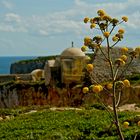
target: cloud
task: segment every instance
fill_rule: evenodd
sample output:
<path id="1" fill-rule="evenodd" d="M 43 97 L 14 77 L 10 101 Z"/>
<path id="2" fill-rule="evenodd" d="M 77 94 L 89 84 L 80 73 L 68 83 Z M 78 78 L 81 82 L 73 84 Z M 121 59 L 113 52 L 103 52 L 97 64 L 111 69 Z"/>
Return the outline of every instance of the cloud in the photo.
<path id="1" fill-rule="evenodd" d="M 10 25 L 0 24 L 0 31 L 7 32 L 15 32 L 15 28 L 14 30 L 13 26 Z"/>
<path id="2" fill-rule="evenodd" d="M 111 2 L 103 3 L 104 2 L 89 3 L 86 2 L 81 0 L 75 0 L 75 4 L 81 15 L 81 13 L 80 11 L 85 11 L 85 15 L 86 14 L 90 15 L 88 16 L 92 15 L 92 16 L 96 15 L 97 10 L 102 9 L 103 9 L 107 12 L 110 13 L 110 10 L 112 15 L 113 15 L 126 8 L 127 5 L 121 2 L 113 2 L 115 1 Z"/>
<path id="3" fill-rule="evenodd" d="M 8 25 L 1 23 L 0 26 L 0 31 L 5 32 L 27 32 L 27 29 L 23 28 L 25 27 L 21 27 L 19 26 L 20 27 L 15 27 L 12 25 Z"/>
<path id="4" fill-rule="evenodd" d="M 77 35 L 81 34 L 82 30 L 84 27 L 83 23 L 82 23 L 78 20 L 74 20 L 66 15 L 65 15 L 61 13 L 61 15 L 58 14 L 60 13 L 55 13 L 50 16 L 49 15 L 47 16 L 34 16 L 30 19 L 29 23 L 31 23 L 29 26 L 33 26 L 32 27 L 32 32 L 38 32 L 40 35 L 49 36 L 61 34 L 62 35 L 67 33 L 68 34 Z M 31 29 L 29 29 L 30 30 L 31 32 Z M 31 22 L 32 20 L 32 23 Z"/>
<path id="5" fill-rule="evenodd" d="M 18 23 L 21 22 L 21 17 L 18 15 L 14 13 L 9 13 L 5 15 L 5 20 L 9 22 L 14 21 Z"/>
<path id="6" fill-rule="evenodd" d="M 44 36 L 48 36 L 48 32 L 45 30 L 40 29 L 39 32 L 39 34 Z"/>
<path id="7" fill-rule="evenodd" d="M 140 29 L 140 8 L 139 10 L 140 5 L 140 1 L 138 0 L 132 0 L 120 1 L 114 2 L 116 1 L 101 2 L 97 2 L 93 4 L 94 3 L 88 3 L 83 0 L 75 0 L 75 6 L 77 10 L 78 13 L 78 10 L 82 17 L 83 16 L 87 16 L 91 17 L 96 15 L 96 11 L 100 9 L 104 9 L 107 13 L 114 17 L 116 17 L 120 19 L 123 16 L 128 16 L 129 20 L 129 21 L 125 26 L 129 27 L 131 29 Z M 86 11 L 85 13 L 81 11 Z"/>
<path id="8" fill-rule="evenodd" d="M 70 8 L 64 11 L 54 12 L 50 14 L 42 15 L 44 16 L 36 15 L 26 16 L 24 17 L 16 13 L 8 13 L 5 15 L 4 22 L 3 24 L 0 24 L 0 30 L 7 31 L 16 32 L 28 32 L 31 34 L 37 34 L 43 36 L 49 36 L 61 34 L 71 34 L 77 36 L 84 34 L 90 30 L 86 31 L 87 27 L 86 25 L 82 23 L 83 18 L 86 16 L 92 17 L 97 15 L 96 13 L 98 9 L 103 9 L 113 16 L 121 18 L 121 16 L 128 15 L 129 17 L 129 21 L 127 25 L 128 27 L 136 29 L 136 28 L 139 29 L 140 19 L 140 12 L 138 8 L 137 12 L 135 9 L 131 14 L 130 10 L 135 8 L 138 5 L 140 5 L 140 1 L 136 0 L 127 0 L 122 2 L 118 2 L 110 1 L 105 3 L 101 2 L 92 3 L 88 3 L 83 0 L 74 0 L 74 5 Z M 6 3 L 8 1 L 2 1 Z"/>
<path id="9" fill-rule="evenodd" d="M 137 11 L 133 13 L 129 16 L 129 19 L 128 26 L 135 29 L 139 29 L 140 28 L 139 24 L 140 26 L 140 11 Z"/>
<path id="10" fill-rule="evenodd" d="M 24 19 L 22 19 L 22 17 L 15 13 L 8 13 L 4 16 L 0 17 L 1 21 L 0 22 L 0 31 L 7 32 L 28 32 L 26 25 L 24 21 Z"/>
<path id="11" fill-rule="evenodd" d="M 4 0 L 1 2 L 4 7 L 10 10 L 13 9 L 14 6 L 13 3 L 10 2 L 6 0 Z"/>

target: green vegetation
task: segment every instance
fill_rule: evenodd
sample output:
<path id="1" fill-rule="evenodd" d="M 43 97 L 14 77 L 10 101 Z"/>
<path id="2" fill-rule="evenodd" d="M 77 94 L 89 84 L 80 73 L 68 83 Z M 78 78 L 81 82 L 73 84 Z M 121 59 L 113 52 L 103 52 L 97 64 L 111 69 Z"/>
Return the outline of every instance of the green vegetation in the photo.
<path id="1" fill-rule="evenodd" d="M 131 82 L 133 85 L 139 85 L 140 83 L 140 74 L 135 74 L 131 75 L 127 76 L 127 77 Z"/>
<path id="2" fill-rule="evenodd" d="M 109 128 L 111 123 L 108 114 L 103 110 L 98 110 L 94 108 L 87 110 L 82 110 L 78 111 L 74 110 L 64 111 L 51 111 L 48 109 L 43 108 L 39 110 L 39 107 L 32 107 L 26 108 L 28 107 L 24 108 L 13 109 L 9 110 L 10 109 L 4 109 L 0 110 L 1 117 L 2 115 L 6 115 L 15 116 L 14 118 L 1 120 L 0 125 L 0 139 L 6 140 L 10 139 L 15 140 L 15 139 L 26 140 L 32 140 L 30 139 L 39 140 L 92 140 L 96 139 L 101 140 L 116 140 L 118 139 L 114 124 L 109 130 Z M 135 131 L 137 131 L 137 138 L 140 138 L 140 127 L 137 126 L 137 122 L 132 122 L 131 120 L 129 128 L 125 128 L 122 126 L 122 131 L 124 132 L 124 136 L 126 140 L 130 140 L 134 138 L 136 133 Z M 121 124 L 126 120 L 129 121 L 136 117 L 137 113 L 131 112 L 121 112 L 123 113 L 119 113 L 119 117 Z M 22 114 L 32 109 L 38 109 L 39 111 L 35 113 L 27 114 Z"/>
<path id="3" fill-rule="evenodd" d="M 21 64 L 25 63 L 36 62 L 46 62 L 46 60 L 54 59 L 58 56 L 57 55 L 54 55 L 50 56 L 41 56 L 34 59 L 22 60 L 15 62 Z"/>

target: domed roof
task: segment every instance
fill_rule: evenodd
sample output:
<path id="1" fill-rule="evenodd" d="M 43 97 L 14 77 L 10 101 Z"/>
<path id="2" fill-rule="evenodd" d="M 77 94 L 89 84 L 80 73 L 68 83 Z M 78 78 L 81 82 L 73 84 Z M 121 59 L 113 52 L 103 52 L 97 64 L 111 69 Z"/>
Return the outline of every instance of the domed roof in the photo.
<path id="1" fill-rule="evenodd" d="M 82 49 L 78 48 L 72 47 L 70 48 L 68 48 L 64 50 L 61 54 L 61 57 L 66 57 L 77 56 L 84 57 L 85 55 L 85 53 L 80 50 Z"/>

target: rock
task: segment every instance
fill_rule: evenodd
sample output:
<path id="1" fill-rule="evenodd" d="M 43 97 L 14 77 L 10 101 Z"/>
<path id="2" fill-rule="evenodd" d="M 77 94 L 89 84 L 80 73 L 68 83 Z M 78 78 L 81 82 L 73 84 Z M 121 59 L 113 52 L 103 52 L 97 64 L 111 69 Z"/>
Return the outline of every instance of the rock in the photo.
<path id="1" fill-rule="evenodd" d="M 4 118 L 0 117 L 0 121 L 4 120 L 2 119 Z"/>
<path id="2" fill-rule="evenodd" d="M 11 64 L 10 70 L 10 74 L 21 74 L 30 73 L 35 69 L 44 69 L 45 62 L 40 62 L 42 61 L 38 62 L 33 62 L 31 61 L 30 63 L 30 61 L 26 63 L 15 63 Z"/>
<path id="3" fill-rule="evenodd" d="M 23 114 L 29 114 L 36 113 L 38 111 L 36 110 L 32 110 Z"/>
<path id="4" fill-rule="evenodd" d="M 93 83 L 95 81 L 100 83 L 102 82 L 109 81 L 111 75 L 110 72 L 110 68 L 108 62 L 105 61 L 104 57 L 100 51 L 99 51 L 93 63 L 95 67 L 94 68 L 92 75 L 94 79 Z M 140 74 L 140 57 L 138 57 L 134 59 L 131 64 L 129 68 L 128 66 L 128 68 L 124 74 L 126 75 L 139 74 Z M 120 57 L 122 54 L 120 48 L 113 48 L 111 51 L 112 61 L 115 61 L 115 59 Z M 106 55 L 107 51 L 106 53 L 106 48 L 103 48 L 103 51 Z M 122 72 L 123 68 L 123 67 L 118 71 L 121 72 Z M 132 50 L 130 47 L 129 52 L 133 51 Z M 127 62 L 131 61 L 130 60 L 130 59 L 129 57 Z"/>
<path id="5" fill-rule="evenodd" d="M 5 116 L 5 119 L 10 120 L 10 116 Z"/>

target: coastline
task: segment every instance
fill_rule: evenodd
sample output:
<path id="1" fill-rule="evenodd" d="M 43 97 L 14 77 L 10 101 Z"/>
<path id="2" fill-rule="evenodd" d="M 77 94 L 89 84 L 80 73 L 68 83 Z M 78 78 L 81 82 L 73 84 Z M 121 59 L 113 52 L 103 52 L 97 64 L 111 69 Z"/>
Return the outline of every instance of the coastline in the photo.
<path id="1" fill-rule="evenodd" d="M 21 60 L 27 60 L 36 58 L 39 56 L 0 56 L 0 75 L 6 74 L 10 74 L 10 68 L 11 64 L 17 62 Z"/>

